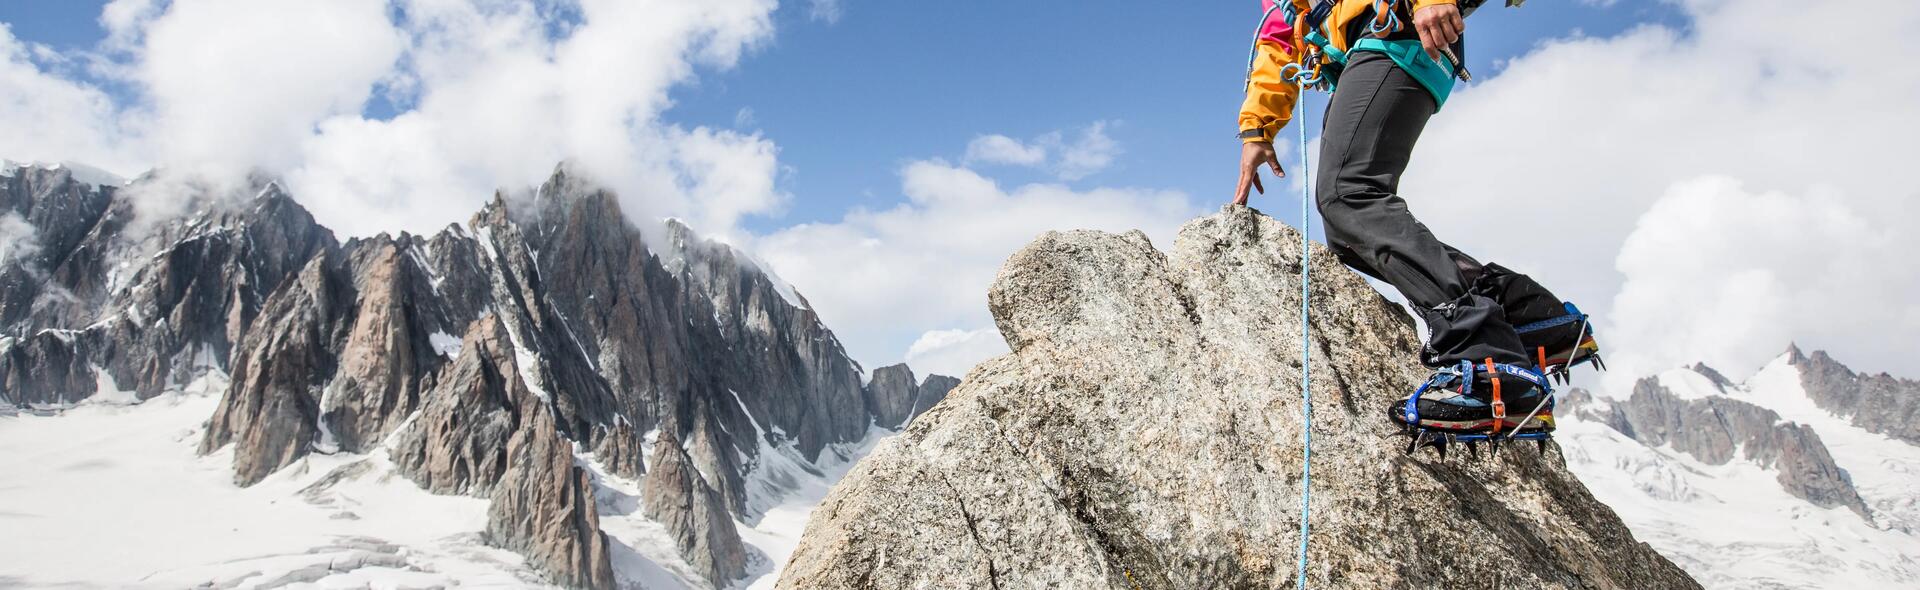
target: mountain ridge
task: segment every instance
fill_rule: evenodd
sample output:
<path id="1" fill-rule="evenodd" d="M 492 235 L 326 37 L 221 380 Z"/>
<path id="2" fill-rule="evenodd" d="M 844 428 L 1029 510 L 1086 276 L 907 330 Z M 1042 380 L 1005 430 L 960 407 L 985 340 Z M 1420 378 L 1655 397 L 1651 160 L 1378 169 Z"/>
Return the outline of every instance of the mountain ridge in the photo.
<path id="1" fill-rule="evenodd" d="M 678 442 L 703 484 L 659 487 L 710 498 L 663 499 L 721 506 L 725 523 L 750 522 L 794 485 L 755 476 L 765 449 L 791 449 L 803 465 L 825 461 L 823 450 L 872 437 L 861 369 L 797 293 L 743 253 L 670 221 L 652 238 L 629 221 L 613 195 L 563 165 L 525 198 L 499 193 L 468 220 L 428 236 L 379 234 L 340 242 L 275 182 L 257 178 L 239 194 L 160 194 L 193 183 L 162 183 L 151 175 L 121 186 L 87 185 L 63 169 L 22 167 L 0 178 L 0 215 L 20 215 L 36 248 L 0 262 L 0 273 L 42 280 L 8 282 L 0 291 L 0 330 L 0 402 L 22 407 L 65 408 L 104 391 L 130 391 L 132 401 L 150 399 L 210 374 L 228 383 L 197 445 L 203 454 L 232 449 L 234 483 L 249 486 L 312 455 L 393 453 L 395 470 L 430 491 L 492 499 L 486 541 L 518 552 L 557 582 L 574 587 L 613 588 L 609 543 L 597 521 L 596 478 L 575 463 L 589 462 L 610 476 L 646 480 L 654 431 Z M 740 538 L 722 536 L 686 559 L 701 562 L 742 552 Z M 167 198 L 190 204 L 177 218 L 153 218 L 139 198 Z M 708 574 L 741 575 L 739 568 L 717 568 Z"/>

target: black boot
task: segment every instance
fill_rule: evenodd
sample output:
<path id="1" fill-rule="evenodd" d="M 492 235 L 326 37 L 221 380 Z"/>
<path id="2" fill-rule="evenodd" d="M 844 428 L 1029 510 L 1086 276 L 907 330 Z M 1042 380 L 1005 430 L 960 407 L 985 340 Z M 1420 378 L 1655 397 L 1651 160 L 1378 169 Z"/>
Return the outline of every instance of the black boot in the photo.
<path id="1" fill-rule="evenodd" d="M 1506 317 L 1518 334 L 1529 362 L 1543 373 L 1563 374 L 1567 368 L 1590 362 L 1599 367 L 1599 350 L 1589 317 L 1579 311 L 1573 304 L 1562 301 L 1533 279 L 1496 264 L 1488 264 L 1474 282 L 1473 292 L 1490 298 L 1499 303 Z"/>

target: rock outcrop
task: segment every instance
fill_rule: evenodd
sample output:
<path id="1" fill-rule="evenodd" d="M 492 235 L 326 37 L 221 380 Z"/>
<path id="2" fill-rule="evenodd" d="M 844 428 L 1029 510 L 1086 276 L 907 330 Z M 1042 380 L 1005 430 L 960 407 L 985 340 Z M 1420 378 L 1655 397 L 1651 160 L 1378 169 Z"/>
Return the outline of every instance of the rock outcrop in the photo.
<path id="1" fill-rule="evenodd" d="M 1796 345 L 1789 352 L 1790 362 L 1800 370 L 1802 384 L 1810 398 L 1823 409 L 1849 419 L 1855 426 L 1920 446 L 1920 382 L 1895 378 L 1885 373 L 1875 375 L 1857 374 L 1821 350 L 1806 356 Z"/>
<path id="2" fill-rule="evenodd" d="M 591 476 L 575 463 L 572 444 L 559 433 L 551 411 L 543 404 L 528 404 L 525 419 L 505 447 L 506 469 L 493 493 L 484 537 L 491 544 L 524 554 L 530 562 L 564 586 L 601 590 L 615 588 L 607 540 L 599 525 Z"/>
<path id="3" fill-rule="evenodd" d="M 912 416 L 916 418 L 946 398 L 948 394 L 962 382 L 958 379 L 950 376 L 933 374 L 926 377 L 919 386 Z"/>
<path id="4" fill-rule="evenodd" d="M 399 470 L 424 488 L 437 493 L 487 495 L 506 472 L 508 442 L 518 430 L 523 407 L 539 403 L 520 376 L 510 338 L 496 317 L 488 316 L 475 323 L 462 340 L 459 355 L 427 396 L 429 401 L 408 427 L 397 432 L 389 453 Z"/>
<path id="5" fill-rule="evenodd" d="M 918 392 L 918 385 L 910 368 L 903 363 L 874 369 L 870 382 L 864 388 L 866 406 L 876 425 L 886 428 L 896 428 L 905 423 L 911 418 Z"/>
<path id="6" fill-rule="evenodd" d="M 1013 353 L 978 365 L 948 397 L 858 465 L 816 510 L 778 585 L 790 589 L 949 587 L 992 588 L 1291 588 L 1302 485 L 1300 358 L 1298 233 L 1248 208 L 1232 208 L 1186 224 L 1170 256 L 1155 250 L 1141 233 L 1048 232 L 1006 261 L 990 293 L 991 310 Z M 1308 580 L 1312 587 L 1698 588 L 1685 573 L 1642 543 L 1552 457 L 1520 449 L 1481 463 L 1404 455 L 1399 442 L 1376 435 L 1387 424 L 1383 409 L 1427 375 L 1415 360 L 1420 346 L 1408 317 L 1320 248 L 1313 267 L 1313 523 Z"/>
<path id="7" fill-rule="evenodd" d="M 1638 381 L 1630 398 L 1601 406 L 1585 395 L 1568 397 L 1565 408 L 1606 425 L 1652 448 L 1667 445 L 1706 464 L 1723 465 L 1739 457 L 1778 472 L 1777 480 L 1786 492 L 1822 507 L 1845 507 L 1871 520 L 1869 509 L 1816 432 L 1806 425 L 1784 421 L 1777 412 L 1737 399 L 1718 395 L 1689 399 L 1678 396 L 1655 377 Z M 1731 384 L 1719 373 L 1701 364 L 1690 369 L 1723 390 Z"/>
<path id="8" fill-rule="evenodd" d="M 643 500 L 646 517 L 664 525 L 681 553 L 693 567 L 720 588 L 745 575 L 746 553 L 725 502 L 714 488 L 708 484 L 676 437 L 664 431 L 656 443 L 651 462 L 653 466 L 644 483 Z"/>
<path id="9" fill-rule="evenodd" d="M 948 392 L 960 382 L 956 378 L 930 374 L 924 382 L 916 383 L 912 369 L 904 363 L 874 369 L 870 381 L 862 388 L 867 412 L 873 416 L 874 424 L 883 428 L 898 429 L 943 399 Z"/>

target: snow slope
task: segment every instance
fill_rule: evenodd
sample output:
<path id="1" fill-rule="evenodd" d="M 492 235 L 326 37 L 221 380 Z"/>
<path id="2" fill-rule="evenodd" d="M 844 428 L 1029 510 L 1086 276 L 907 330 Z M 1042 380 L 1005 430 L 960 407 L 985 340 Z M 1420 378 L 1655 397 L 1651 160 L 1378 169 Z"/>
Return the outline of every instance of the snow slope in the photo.
<path id="1" fill-rule="evenodd" d="M 232 484 L 231 448 L 202 457 L 195 450 L 224 387 L 205 385 L 134 404 L 129 396 L 100 396 L 72 408 L 0 412 L 0 579 L 0 588 L 170 588 L 197 587 L 380 588 L 454 586 L 465 588 L 551 588 L 514 553 L 482 545 L 489 501 L 477 497 L 431 495 L 394 471 L 385 452 L 310 456 L 249 488 Z M 736 522 L 752 556 L 749 577 L 733 587 L 771 588 L 813 510 L 833 484 L 890 431 L 875 428 L 862 443 L 828 447 L 817 467 L 805 462 L 790 445 L 763 445 L 750 479 L 753 500 L 762 515 L 755 523 Z M 613 543 L 613 564 L 623 587 L 665 590 L 709 587 L 678 554 L 664 527 L 641 516 L 640 482 L 610 476 L 587 455 L 581 459 L 595 475 L 601 524 Z"/>
<path id="2" fill-rule="evenodd" d="M 464 587 L 527 588 L 541 585 L 516 554 L 480 545 L 477 533 L 485 526 L 487 503 L 484 499 L 431 495 L 393 472 L 385 456 L 313 456 L 248 489 L 233 485 L 230 449 L 203 457 L 195 453 L 202 426 L 217 404 L 219 395 L 174 393 L 136 404 L 88 403 L 63 411 L 0 416 L 0 473 L 7 474 L 0 498 L 0 587 L 127 588 L 180 588 L 207 584 L 243 588 L 297 581 L 287 587 L 418 587 L 459 584 Z"/>
<path id="3" fill-rule="evenodd" d="M 1782 356 L 1743 384 L 1724 389 L 1691 370 L 1677 370 L 1659 376 L 1661 384 L 1686 399 L 1723 395 L 1765 407 L 1788 419 L 1814 428 L 1875 514 L 1871 522 L 1844 508 L 1820 508 L 1785 492 L 1775 478 L 1778 473 L 1739 458 L 1725 465 L 1707 465 L 1668 447 L 1649 447 L 1599 423 L 1566 417 L 1557 436 L 1571 470 L 1628 523 L 1637 536 L 1679 564 L 1709 588 L 1913 588 L 1920 584 L 1920 534 L 1916 534 L 1916 499 L 1920 497 L 1920 448 L 1861 430 L 1813 405 L 1801 387 L 1798 370 Z"/>

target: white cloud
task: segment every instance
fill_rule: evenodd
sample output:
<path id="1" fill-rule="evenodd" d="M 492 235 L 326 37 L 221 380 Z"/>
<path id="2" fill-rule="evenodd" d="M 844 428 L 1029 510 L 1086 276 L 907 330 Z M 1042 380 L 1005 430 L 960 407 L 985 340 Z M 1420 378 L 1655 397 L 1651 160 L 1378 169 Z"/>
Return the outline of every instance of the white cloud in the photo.
<path id="1" fill-rule="evenodd" d="M 968 165 L 980 164 L 1024 166 L 1050 170 L 1061 180 L 1074 181 L 1083 179 L 1108 168 L 1122 151 L 1118 143 L 1105 133 L 1110 122 L 1100 120 L 1080 131 L 1074 142 L 1068 144 L 1063 133 L 1058 131 L 1047 133 L 1026 142 L 1000 134 L 982 135 L 968 144 L 964 161 Z"/>
<path id="2" fill-rule="evenodd" d="M 775 0 L 683 0 L 638 3 L 622 0 L 340 0 L 113 0 L 99 16 L 108 37 L 87 56 L 93 75 L 128 86 L 133 99 L 118 103 L 95 85 L 59 75 L 29 59 L 30 48 L 0 34 L 0 101 L 27 106 L 28 115 L 0 120 L 0 153 L 14 158 L 89 161 L 127 175 L 157 165 L 217 177 L 255 169 L 286 177 L 291 190 L 324 223 L 349 236 L 392 230 L 432 231 L 466 217 L 497 189 L 537 185 L 563 159 L 616 190 L 636 219 L 677 216 L 712 234 L 729 235 L 740 217 L 777 211 L 786 197 L 775 189 L 777 148 L 759 135 L 666 124 L 658 118 L 671 104 L 669 90 L 693 79 L 699 67 L 727 68 L 772 36 Z M 379 96 L 398 107 L 390 116 L 363 116 L 368 101 Z"/>
<path id="3" fill-rule="evenodd" d="M 1119 144 L 1106 135 L 1107 122 L 1103 121 L 1095 123 L 1081 132 L 1080 136 L 1076 142 L 1061 147 L 1059 161 L 1056 167 L 1058 175 L 1065 180 L 1078 180 L 1108 168 L 1120 152 Z"/>
<path id="4" fill-rule="evenodd" d="M 40 248 L 37 238 L 37 229 L 21 217 L 18 213 L 10 211 L 0 216 L 0 266 L 13 259 L 31 257 L 37 254 Z M 26 266 L 30 270 L 38 267 Z"/>
<path id="5" fill-rule="evenodd" d="M 1672 215 L 1694 200 L 1676 196 L 1701 189 L 1691 181 L 1708 174 L 1737 179 L 1748 193 L 1797 195 L 1842 207 L 1897 232 L 1914 233 L 1914 218 L 1881 213 L 1910 207 L 1920 191 L 1892 176 L 1911 167 L 1909 138 L 1920 134 L 1920 117 L 1912 116 L 1911 97 L 1920 96 L 1920 68 L 1911 67 L 1906 56 L 1920 55 L 1920 42 L 1898 24 L 1920 20 L 1920 4 L 1841 0 L 1810 12 L 1787 0 L 1687 0 L 1677 4 L 1690 18 L 1686 31 L 1646 26 L 1611 38 L 1580 37 L 1549 42 L 1454 97 L 1430 125 L 1402 188 L 1413 210 L 1442 238 L 1475 255 L 1528 272 L 1601 318 L 1601 341 L 1618 359 L 1639 356 L 1646 368 L 1619 367 L 1622 374 L 1692 362 L 1703 353 L 1732 366 L 1752 366 L 1783 350 L 1791 337 L 1872 370 L 1901 370 L 1916 347 L 1886 339 L 1898 323 L 1873 324 L 1854 321 L 1863 314 L 1904 308 L 1911 295 L 1873 287 L 1913 266 L 1898 249 L 1878 251 L 1861 247 L 1874 233 L 1808 236 L 1841 242 L 1808 247 L 1854 253 L 1872 271 L 1850 275 L 1858 284 L 1825 284 L 1817 289 L 1863 289 L 1885 299 L 1826 309 L 1803 290 L 1835 260 L 1814 260 L 1801 267 L 1761 265 L 1741 256 L 1707 263 L 1736 268 L 1769 268 L 1772 275 L 1707 273 L 1701 280 L 1747 281 L 1737 304 L 1754 313 L 1751 323 L 1778 321 L 1775 304 L 1799 314 L 1792 331 L 1753 333 L 1751 348 L 1701 342 L 1697 351 L 1668 342 L 1693 338 L 1640 329 L 1662 318 L 1728 317 L 1714 305 L 1734 303 L 1725 296 L 1706 294 L 1645 264 L 1615 265 L 1631 242 L 1662 234 L 1655 216 Z M 1689 243 L 1667 245 L 1664 257 L 1694 261 Z M 1725 217 L 1740 199 L 1716 198 L 1708 215 Z M 1731 223 L 1745 231 L 1799 232 L 1794 228 Z M 1849 30 L 1847 42 L 1833 42 L 1833 30 Z"/>
<path id="6" fill-rule="evenodd" d="M 0 22 L 0 104 L 7 105 L 7 114 L 0 117 L 0 156 L 27 161 L 82 161 L 125 175 L 143 166 L 136 140 L 124 137 L 122 117 L 109 96 L 98 89 L 45 72 L 32 59 L 29 47 L 14 36 L 9 26 Z"/>
<path id="7" fill-rule="evenodd" d="M 814 20 L 830 23 L 837 23 L 843 13 L 843 6 L 841 0 L 809 0 L 810 4 L 809 16 Z"/>
<path id="8" fill-rule="evenodd" d="M 153 135 L 166 164 L 231 173 L 256 168 L 279 171 L 295 168 L 304 158 L 299 146 L 319 122 L 336 115 L 358 114 L 377 82 L 389 72 L 404 49 L 403 33 L 389 22 L 385 0 L 335 0 L 321 3 L 301 0 L 177 0 L 158 16 L 144 21 L 144 41 L 137 54 L 134 77 L 154 104 Z M 114 16 L 114 23 L 134 17 Z"/>
<path id="9" fill-rule="evenodd" d="M 979 362 L 1009 352 L 1005 340 L 996 328 L 989 327 L 972 330 L 935 330 L 923 334 L 911 344 L 904 360 L 917 372 L 922 375 L 936 374 L 962 378 Z"/>
<path id="10" fill-rule="evenodd" d="M 1616 338 L 1635 344 L 1620 357 L 1631 367 L 1652 368 L 1699 360 L 1736 375 L 1749 374 L 1795 339 L 1834 350 L 1845 362 L 1886 367 L 1904 366 L 1914 351 L 1913 336 L 1920 328 L 1920 267 L 1901 260 L 1920 248 L 1920 235 L 1912 231 L 1913 204 L 1853 198 L 1825 189 L 1801 196 L 1775 192 L 1753 193 L 1729 177 L 1708 177 L 1676 184 L 1642 216 L 1618 256 L 1616 268 L 1628 278 L 1614 300 Z"/>
<path id="11" fill-rule="evenodd" d="M 965 161 L 971 163 L 1000 164 L 1027 166 L 1037 166 L 1046 162 L 1047 150 L 1044 145 L 1030 145 L 1004 135 L 995 134 L 978 137 L 968 144 Z"/>
<path id="12" fill-rule="evenodd" d="M 993 354 L 979 338 L 998 338 L 986 305 L 987 290 L 1004 259 L 1045 231 L 1058 229 L 1143 230 L 1160 246 L 1167 246 L 1179 225 L 1202 211 L 1189 197 L 1179 192 L 1126 188 L 1098 188 L 1081 192 L 1057 184 L 1031 184 L 1009 189 L 973 170 L 936 160 L 911 163 L 902 171 L 902 189 L 909 201 L 882 211 L 854 210 L 836 223 L 802 224 L 762 237 L 753 246 L 778 273 L 793 282 L 864 365 L 880 366 L 899 361 L 904 353 L 932 360 L 937 369 L 915 366 L 918 371 L 964 373 L 960 369 Z M 946 340 L 926 333 L 955 329 L 975 336 L 942 350 L 933 343 Z M 909 345 L 923 341 L 916 354 Z"/>

